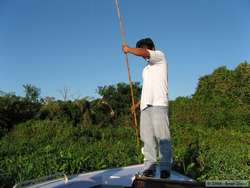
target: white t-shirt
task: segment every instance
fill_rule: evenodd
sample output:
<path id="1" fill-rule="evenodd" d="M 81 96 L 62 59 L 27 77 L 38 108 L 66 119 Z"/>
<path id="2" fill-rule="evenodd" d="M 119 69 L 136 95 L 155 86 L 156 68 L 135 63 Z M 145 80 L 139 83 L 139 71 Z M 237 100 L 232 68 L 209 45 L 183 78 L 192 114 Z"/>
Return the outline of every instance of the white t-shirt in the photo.
<path id="1" fill-rule="evenodd" d="M 168 90 L 167 69 L 167 62 L 164 53 L 160 51 L 156 51 L 148 50 L 150 54 L 150 58 L 148 60 L 149 63 L 147 65 L 144 69 L 143 72 L 143 82 L 140 107 L 141 110 L 145 109 L 148 105 L 157 106 L 168 106 Z"/>

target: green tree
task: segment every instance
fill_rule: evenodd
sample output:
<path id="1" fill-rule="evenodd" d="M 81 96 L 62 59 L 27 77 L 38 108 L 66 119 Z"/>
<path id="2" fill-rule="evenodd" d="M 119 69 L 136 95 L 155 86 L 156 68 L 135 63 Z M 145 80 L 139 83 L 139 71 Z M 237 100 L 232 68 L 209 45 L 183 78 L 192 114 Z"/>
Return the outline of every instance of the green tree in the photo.
<path id="1" fill-rule="evenodd" d="M 23 85 L 23 86 L 25 94 L 25 99 L 27 99 L 29 101 L 33 102 L 37 102 L 39 101 L 40 93 L 41 95 L 41 90 L 38 88 L 30 84 L 27 84 Z"/>
<path id="2" fill-rule="evenodd" d="M 224 66 L 220 67 L 214 71 L 211 75 L 207 75 L 200 78 L 196 91 L 192 100 L 200 104 L 201 114 L 202 123 L 212 126 L 224 126 L 242 124 L 250 124 L 249 120 L 250 112 L 250 66 L 247 62 L 243 62 L 237 66 L 235 70 L 229 70 Z"/>
<path id="3" fill-rule="evenodd" d="M 109 105 L 106 105 L 106 109 L 108 109 L 112 108 L 113 112 L 115 115 L 115 124 L 123 124 L 128 125 L 130 120 L 132 117 L 129 111 L 131 104 L 130 85 L 125 83 L 119 83 L 115 85 L 106 86 L 102 87 L 98 87 L 98 94 L 102 97 L 102 101 Z M 136 81 L 133 85 L 133 90 L 135 102 L 140 100 L 141 88 L 140 84 Z"/>
<path id="4" fill-rule="evenodd" d="M 98 87 L 98 93 L 102 98 L 105 101 L 112 107 L 117 115 L 118 116 L 123 115 L 127 115 L 131 106 L 131 101 L 130 88 L 129 84 L 123 83 L 119 83 L 115 85 L 106 86 L 102 87 Z M 133 90 L 135 101 L 139 101 L 141 91 L 141 87 L 139 83 L 137 82 L 133 84 Z"/>

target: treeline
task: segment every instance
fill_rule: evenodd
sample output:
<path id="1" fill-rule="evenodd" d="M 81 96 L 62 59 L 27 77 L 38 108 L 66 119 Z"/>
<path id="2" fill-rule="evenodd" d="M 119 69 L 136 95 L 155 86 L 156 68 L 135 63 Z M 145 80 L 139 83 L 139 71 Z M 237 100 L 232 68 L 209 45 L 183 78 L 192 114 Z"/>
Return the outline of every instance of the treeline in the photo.
<path id="1" fill-rule="evenodd" d="M 24 97 L 17 96 L 13 93 L 7 93 L 1 92 L 0 99 L 0 138 L 6 134 L 17 124 L 31 119 L 42 120 L 55 120 L 62 119 L 73 123 L 74 126 L 84 127 L 95 126 L 102 127 L 112 125 L 110 126 L 128 125 L 130 121 L 130 112 L 129 114 L 130 102 L 129 85 L 124 83 L 118 83 L 118 84 L 109 86 L 99 87 L 97 91 L 102 98 L 90 100 L 87 98 L 73 100 L 56 100 L 52 97 L 40 98 L 40 89 L 29 84 L 23 85 L 25 94 Z M 134 83 L 134 90 L 136 101 L 139 98 L 141 87 L 139 83 Z"/>
<path id="2" fill-rule="evenodd" d="M 56 100 L 52 97 L 40 98 L 40 89 L 31 85 L 24 85 L 25 96 L 21 97 L 14 94 L 1 92 L 0 99 L 0 136 L 4 135 L 16 124 L 32 119 L 38 119 L 42 120 L 49 119 L 65 119 L 73 122 L 74 126 L 88 127 L 92 125 L 97 126 L 105 126 L 110 125 L 117 126 L 121 124 L 129 124 L 130 115 L 129 110 L 131 102 L 129 89 L 129 85 L 124 83 L 119 83 L 111 86 L 98 87 L 97 91 L 101 98 L 99 99 L 89 100 L 85 98 L 72 101 L 70 100 L 64 101 L 60 100 Z M 210 75 L 207 75 L 200 78 L 196 91 L 192 96 L 186 97 L 179 97 L 175 100 L 170 102 L 170 120 L 174 123 L 186 123 L 204 125 L 212 127 L 219 127 L 245 125 L 250 125 L 250 66 L 246 61 L 237 66 L 235 70 L 229 70 L 224 66 L 217 69 Z M 140 96 L 141 86 L 139 83 L 134 83 L 134 90 L 136 101 L 138 101 Z"/>

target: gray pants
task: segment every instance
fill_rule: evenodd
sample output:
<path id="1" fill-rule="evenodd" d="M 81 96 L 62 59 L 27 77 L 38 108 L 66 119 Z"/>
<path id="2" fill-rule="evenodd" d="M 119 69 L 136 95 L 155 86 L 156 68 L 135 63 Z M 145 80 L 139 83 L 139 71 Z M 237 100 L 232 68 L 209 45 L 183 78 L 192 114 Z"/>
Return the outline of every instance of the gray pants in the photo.
<path id="1" fill-rule="evenodd" d="M 167 107 L 163 106 L 150 106 L 141 111 L 140 126 L 140 133 L 141 139 L 144 143 L 144 147 L 143 151 L 144 155 L 144 160 L 145 168 L 155 170 L 157 159 L 157 151 L 159 151 L 160 166 L 160 170 L 166 170 L 171 171 L 171 162 L 172 154 L 170 138 L 169 124 L 168 115 L 168 111 Z"/>

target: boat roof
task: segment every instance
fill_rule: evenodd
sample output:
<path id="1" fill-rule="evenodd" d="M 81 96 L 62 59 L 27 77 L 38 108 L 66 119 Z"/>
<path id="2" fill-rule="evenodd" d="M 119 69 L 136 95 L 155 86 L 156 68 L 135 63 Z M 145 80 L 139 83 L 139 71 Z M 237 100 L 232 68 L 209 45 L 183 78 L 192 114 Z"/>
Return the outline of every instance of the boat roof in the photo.
<path id="1" fill-rule="evenodd" d="M 68 177 L 66 175 L 62 178 L 55 179 L 38 183 L 34 183 L 38 181 L 33 180 L 15 185 L 14 187 L 16 188 L 25 186 L 31 188 L 68 188 L 78 188 L 109 187 L 131 187 L 135 178 L 135 174 L 142 171 L 144 166 L 142 163 L 138 165 L 134 165 L 126 167 L 108 169 L 85 173 L 80 174 Z M 195 182 L 194 180 L 175 171 L 171 171 L 171 176 L 167 179 L 172 181 L 189 182 Z M 155 179 L 159 179 L 159 168 L 157 167 L 156 175 Z"/>

